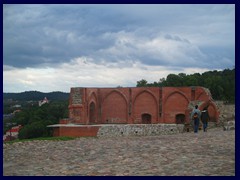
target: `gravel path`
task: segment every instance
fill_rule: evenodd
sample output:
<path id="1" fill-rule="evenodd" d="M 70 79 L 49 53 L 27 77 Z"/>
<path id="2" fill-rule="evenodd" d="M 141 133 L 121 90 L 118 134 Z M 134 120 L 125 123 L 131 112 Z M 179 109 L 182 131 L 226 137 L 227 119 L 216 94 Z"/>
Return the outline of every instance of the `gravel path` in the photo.
<path id="1" fill-rule="evenodd" d="M 101 138 L 80 138 L 68 141 L 36 141 L 8 144 L 3 144 L 3 176 L 66 176 L 70 175 L 77 176 L 121 176 L 125 175 L 142 176 L 218 176 L 235 176 L 235 131 L 224 131 L 220 128 L 214 128 L 205 133 L 201 131 L 197 134 L 191 133 L 186 133 L 171 135 L 153 136 L 131 137 Z"/>

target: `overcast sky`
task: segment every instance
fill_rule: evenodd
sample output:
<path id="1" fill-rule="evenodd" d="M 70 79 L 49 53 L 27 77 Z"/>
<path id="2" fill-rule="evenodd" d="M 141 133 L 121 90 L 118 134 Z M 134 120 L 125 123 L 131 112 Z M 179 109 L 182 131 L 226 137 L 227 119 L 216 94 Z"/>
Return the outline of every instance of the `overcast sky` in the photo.
<path id="1" fill-rule="evenodd" d="M 59 91 L 69 92 L 71 87 L 109 87 L 126 86 L 135 87 L 138 80 L 145 79 L 149 82 L 157 81 L 171 73 L 177 74 L 182 73 L 191 74 L 214 70 L 232 69 L 235 65 L 235 5 L 228 4 L 176 5 L 171 4 L 137 5 L 76 5 L 3 5 L 3 92 L 20 92 L 32 90 L 36 90 L 44 92 Z"/>

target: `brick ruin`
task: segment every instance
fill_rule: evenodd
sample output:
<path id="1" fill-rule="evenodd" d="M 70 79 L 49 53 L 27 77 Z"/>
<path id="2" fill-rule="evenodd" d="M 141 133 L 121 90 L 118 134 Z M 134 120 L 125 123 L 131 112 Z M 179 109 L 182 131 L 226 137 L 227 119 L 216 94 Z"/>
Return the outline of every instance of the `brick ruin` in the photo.
<path id="1" fill-rule="evenodd" d="M 75 88 L 71 88 L 69 102 L 69 118 L 60 120 L 60 124 L 49 126 L 50 127 L 54 127 L 54 135 L 57 136 L 61 135 L 82 136 L 96 136 L 97 132 L 103 123 L 104 125 L 108 124 L 110 125 L 125 124 L 133 125 L 136 124 L 190 124 L 190 114 L 195 105 L 198 104 L 201 111 L 207 105 L 211 121 L 217 123 L 219 118 L 219 112 L 216 105 L 213 100 L 210 92 L 208 89 L 201 87 L 142 87 L 120 88 L 91 88 L 77 87 Z M 78 127 L 78 130 L 74 127 Z"/>

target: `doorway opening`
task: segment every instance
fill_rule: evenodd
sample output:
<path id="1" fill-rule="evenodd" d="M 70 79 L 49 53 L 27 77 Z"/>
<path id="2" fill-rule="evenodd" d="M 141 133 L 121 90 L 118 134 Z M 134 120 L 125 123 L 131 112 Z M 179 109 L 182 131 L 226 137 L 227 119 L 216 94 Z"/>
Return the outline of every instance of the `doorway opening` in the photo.
<path id="1" fill-rule="evenodd" d="M 142 123 L 145 124 L 151 124 L 151 115 L 149 114 L 145 113 L 143 114 L 142 115 Z"/>
<path id="2" fill-rule="evenodd" d="M 184 124 L 185 122 L 185 115 L 183 114 L 177 114 L 176 117 L 176 124 Z"/>

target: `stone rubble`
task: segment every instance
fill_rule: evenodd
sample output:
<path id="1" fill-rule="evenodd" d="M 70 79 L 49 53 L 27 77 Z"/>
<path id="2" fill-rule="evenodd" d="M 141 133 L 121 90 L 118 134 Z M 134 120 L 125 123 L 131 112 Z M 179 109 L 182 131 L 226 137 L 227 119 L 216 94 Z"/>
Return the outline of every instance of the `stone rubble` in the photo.
<path id="1" fill-rule="evenodd" d="M 220 113 L 219 118 L 219 127 L 220 125 L 223 129 L 224 130 L 235 130 L 235 104 L 227 104 L 222 101 L 216 101 L 216 104 L 218 108 Z"/>
<path id="2" fill-rule="evenodd" d="M 225 122 L 230 121 L 235 121 L 235 104 L 226 104 L 222 101 L 215 101 L 216 104 L 218 108 L 220 113 L 219 118 L 220 125 L 223 126 Z"/>
<path id="3" fill-rule="evenodd" d="M 227 121 L 229 122 L 224 122 L 223 129 L 224 130 L 235 130 L 235 121 Z"/>
<path id="4" fill-rule="evenodd" d="M 181 133 L 169 135 L 148 136 L 98 137 L 83 137 L 68 141 L 32 141 L 9 144 L 5 143 L 3 146 L 3 175 L 6 176 L 235 176 L 235 131 L 225 131 L 221 128 L 213 128 L 206 132 L 200 131 L 197 135 L 191 132 L 187 133 Z"/>

